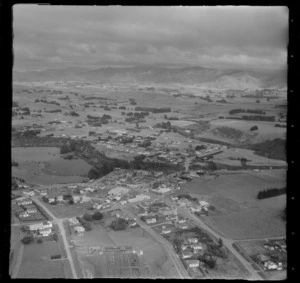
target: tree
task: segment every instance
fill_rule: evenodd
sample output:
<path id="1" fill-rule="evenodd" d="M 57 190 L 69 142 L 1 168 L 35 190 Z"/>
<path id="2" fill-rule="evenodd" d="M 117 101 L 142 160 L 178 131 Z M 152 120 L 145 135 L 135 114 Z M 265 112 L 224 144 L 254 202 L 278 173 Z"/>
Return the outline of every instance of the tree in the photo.
<path id="1" fill-rule="evenodd" d="M 92 221 L 93 219 L 93 215 L 89 214 L 90 213 L 85 213 L 83 217 L 84 220 L 88 221 Z"/>
<path id="2" fill-rule="evenodd" d="M 41 239 L 40 237 L 37 241 L 37 243 L 41 244 L 42 243 L 43 243 L 42 237 Z"/>
<path id="3" fill-rule="evenodd" d="M 88 173 L 88 178 L 91 179 L 97 179 L 101 176 L 100 175 L 97 169 L 95 168 L 91 168 Z"/>
<path id="4" fill-rule="evenodd" d="M 219 238 L 218 243 L 220 248 L 221 247 L 223 246 L 223 242 L 222 238 Z"/>
<path id="5" fill-rule="evenodd" d="M 56 241 L 58 241 L 58 236 L 55 232 L 53 235 L 53 239 Z"/>
<path id="6" fill-rule="evenodd" d="M 34 240 L 33 236 L 24 236 L 26 237 L 22 238 L 21 242 L 26 245 L 31 244 Z"/>
<path id="7" fill-rule="evenodd" d="M 260 100 L 258 99 L 257 98 L 256 103 L 260 103 Z"/>
<path id="8" fill-rule="evenodd" d="M 68 203 L 71 205 L 75 204 L 74 203 L 74 200 L 72 199 L 70 199 Z"/>
<path id="9" fill-rule="evenodd" d="M 97 211 L 92 215 L 92 219 L 97 220 L 101 220 L 103 218 L 103 214 L 101 212 Z"/>
<path id="10" fill-rule="evenodd" d="M 250 130 L 251 131 L 253 131 L 258 130 L 258 126 L 254 125 L 256 126 L 251 127 Z"/>

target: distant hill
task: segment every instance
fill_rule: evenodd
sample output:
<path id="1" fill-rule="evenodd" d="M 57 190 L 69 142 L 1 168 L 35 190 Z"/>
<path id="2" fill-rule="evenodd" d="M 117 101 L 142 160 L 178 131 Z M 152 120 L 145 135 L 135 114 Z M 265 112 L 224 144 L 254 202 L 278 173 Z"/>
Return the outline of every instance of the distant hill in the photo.
<path id="1" fill-rule="evenodd" d="M 92 70 L 81 67 L 72 67 L 64 69 L 52 69 L 41 71 L 22 72 L 14 71 L 14 81 L 55 81 L 78 80 L 102 82 L 123 82 L 134 83 L 181 84 L 196 85 L 210 88 L 229 89 L 246 89 L 269 88 L 286 88 L 286 74 L 282 71 L 261 71 L 229 70 L 220 70 L 211 68 L 197 67 L 171 68 L 156 66 L 136 66 L 134 67 L 110 67 L 100 68 Z"/>

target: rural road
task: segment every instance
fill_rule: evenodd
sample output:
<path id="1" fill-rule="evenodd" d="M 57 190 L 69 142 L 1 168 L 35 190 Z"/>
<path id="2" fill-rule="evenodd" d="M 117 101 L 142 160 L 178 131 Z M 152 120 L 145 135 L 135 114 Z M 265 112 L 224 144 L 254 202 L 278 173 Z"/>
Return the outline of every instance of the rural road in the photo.
<path id="1" fill-rule="evenodd" d="M 70 250 L 69 244 L 67 240 L 65 228 L 64 229 L 63 223 L 64 219 L 60 219 L 54 216 L 52 212 L 37 198 L 33 197 L 32 199 L 40 206 L 46 211 L 46 213 L 52 217 L 54 223 L 55 222 L 58 226 L 59 230 L 60 230 L 63 241 L 67 255 L 68 259 L 70 263 L 73 278 L 78 279 L 72 256 Z"/>
<path id="2" fill-rule="evenodd" d="M 197 217 L 189 212 L 187 209 L 180 207 L 176 205 L 179 213 L 192 220 L 198 226 L 203 229 L 207 231 L 211 234 L 218 239 L 218 238 L 222 238 L 223 242 L 223 244 L 231 253 L 235 255 L 248 271 L 250 275 L 251 276 L 247 279 L 254 280 L 262 280 L 262 278 L 247 260 L 237 251 L 233 248 L 233 243 L 236 241 L 224 237 L 220 237 L 220 235 L 212 229 L 205 223 Z M 175 205 L 174 203 L 167 199 L 165 199 L 165 201 L 168 205 L 173 206 Z"/>
<path id="3" fill-rule="evenodd" d="M 20 247 L 17 252 L 18 254 L 17 253 L 17 258 L 13 271 L 11 275 L 12 278 L 17 278 L 22 260 L 23 256 L 24 246 L 25 245 L 21 244 Z"/>
<path id="4" fill-rule="evenodd" d="M 181 279 L 185 279 L 190 277 L 189 276 L 186 271 L 181 262 L 170 243 L 161 236 L 159 235 L 151 228 L 142 221 L 135 215 L 130 211 L 129 210 L 124 208 L 125 207 L 121 207 L 119 208 L 129 216 L 135 219 L 136 219 L 136 221 L 140 226 L 140 227 L 146 231 L 151 235 L 159 242 L 162 244 L 167 251 L 169 255 L 169 256 L 173 263 L 179 274 Z"/>

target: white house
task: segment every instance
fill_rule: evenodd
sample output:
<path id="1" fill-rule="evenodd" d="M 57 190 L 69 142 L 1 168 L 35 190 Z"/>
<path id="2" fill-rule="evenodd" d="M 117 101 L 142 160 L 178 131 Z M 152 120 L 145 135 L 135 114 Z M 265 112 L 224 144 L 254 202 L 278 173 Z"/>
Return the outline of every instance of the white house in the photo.
<path id="1" fill-rule="evenodd" d="M 199 260 L 186 260 L 186 263 L 188 267 L 199 267 L 200 263 Z"/>
<path id="2" fill-rule="evenodd" d="M 23 193 L 24 195 L 29 196 L 34 196 L 35 195 L 34 191 L 24 190 Z"/>
<path id="3" fill-rule="evenodd" d="M 80 201 L 80 196 L 76 195 L 74 195 L 72 196 L 74 203 L 76 203 Z"/>
<path id="4" fill-rule="evenodd" d="M 191 243 L 198 243 L 198 239 L 196 238 L 188 238 L 188 242 Z"/>
<path id="5" fill-rule="evenodd" d="M 193 255 L 193 253 L 189 251 L 184 250 L 183 252 L 182 250 L 182 258 L 185 258 L 183 259 L 187 258 L 191 258 Z"/>
<path id="6" fill-rule="evenodd" d="M 148 224 L 156 223 L 157 222 L 156 218 L 147 218 L 146 221 L 147 225 Z"/>
<path id="7" fill-rule="evenodd" d="M 75 225 L 79 224 L 79 222 L 77 218 L 75 217 L 71 217 L 73 218 L 68 219 L 69 224 L 71 225 Z"/>
<path id="8" fill-rule="evenodd" d="M 169 229 L 163 229 L 161 233 L 164 234 L 172 233 L 171 232 L 171 230 Z"/>
<path id="9" fill-rule="evenodd" d="M 40 229 L 39 231 L 39 235 L 41 236 L 45 236 L 43 237 L 49 236 L 50 233 L 51 235 L 52 229 L 51 228 L 48 228 L 44 229 Z"/>
<path id="10" fill-rule="evenodd" d="M 29 225 L 29 230 L 34 231 L 36 230 L 40 230 L 46 228 L 52 228 L 52 222 L 48 221 L 46 221 L 44 222 L 36 223 Z"/>
<path id="11" fill-rule="evenodd" d="M 23 199 L 25 200 L 17 201 L 17 205 L 19 206 L 23 205 L 27 205 L 32 204 L 32 200 L 30 199 Z"/>
<path id="12" fill-rule="evenodd" d="M 58 197 L 57 195 L 57 201 L 61 202 L 64 201 L 63 195 L 59 195 Z"/>
<path id="13" fill-rule="evenodd" d="M 24 218 L 29 217 L 29 215 L 27 211 L 25 212 L 18 213 L 20 214 L 18 215 L 20 218 Z"/>
<path id="14" fill-rule="evenodd" d="M 81 233 L 85 231 L 84 227 L 80 226 L 77 226 L 73 227 L 75 232 L 80 233 Z"/>

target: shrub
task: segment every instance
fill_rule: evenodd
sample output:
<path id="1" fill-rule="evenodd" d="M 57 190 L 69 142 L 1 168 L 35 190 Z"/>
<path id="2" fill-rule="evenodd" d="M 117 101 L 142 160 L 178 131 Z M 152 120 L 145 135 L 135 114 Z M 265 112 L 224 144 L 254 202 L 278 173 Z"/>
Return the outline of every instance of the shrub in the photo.
<path id="1" fill-rule="evenodd" d="M 58 236 L 55 232 L 53 235 L 53 239 L 56 241 L 58 241 Z"/>
<path id="2" fill-rule="evenodd" d="M 95 212 L 92 216 L 92 219 L 97 220 L 101 220 L 103 218 L 103 214 L 100 212 L 99 211 Z"/>
<path id="3" fill-rule="evenodd" d="M 26 237 L 22 238 L 21 242 L 26 245 L 31 244 L 34 240 L 33 236 L 24 236 Z"/>
<path id="4" fill-rule="evenodd" d="M 37 241 L 37 243 L 41 244 L 42 242 L 43 244 L 43 241 L 40 237 Z"/>
<path id="5" fill-rule="evenodd" d="M 93 219 L 93 215 L 89 214 L 90 213 L 85 213 L 83 217 L 84 220 L 88 221 L 92 221 Z"/>

